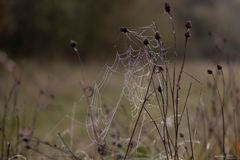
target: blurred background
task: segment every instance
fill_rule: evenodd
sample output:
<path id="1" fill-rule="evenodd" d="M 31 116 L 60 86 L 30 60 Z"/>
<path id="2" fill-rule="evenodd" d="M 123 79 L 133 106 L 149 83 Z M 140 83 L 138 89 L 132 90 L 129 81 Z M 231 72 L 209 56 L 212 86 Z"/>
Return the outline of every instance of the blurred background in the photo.
<path id="1" fill-rule="evenodd" d="M 80 52 L 84 60 L 92 59 L 102 61 L 101 57 L 108 57 L 113 58 L 115 53 L 114 46 L 118 45 L 117 38 L 119 34 L 119 29 L 121 26 L 134 27 L 146 26 L 155 21 L 159 27 L 160 32 L 164 39 L 171 42 L 171 29 L 169 21 L 163 10 L 163 3 L 166 1 L 154 0 L 134 0 L 130 1 L 126 0 L 80 0 L 43 0 L 39 1 L 31 0 L 0 0 L 0 50 L 6 52 L 10 57 L 15 59 L 22 58 L 50 58 L 57 59 L 62 58 L 70 60 L 75 57 L 70 54 L 69 42 L 72 38 L 77 41 Z M 184 27 L 185 21 L 191 19 L 193 24 L 191 45 L 190 49 L 192 54 L 188 55 L 192 58 L 210 58 L 216 56 L 214 52 L 214 46 L 225 44 L 224 47 L 235 56 L 238 56 L 237 50 L 240 49 L 239 33 L 240 23 L 238 20 L 240 13 L 240 0 L 183 0 L 181 1 L 170 1 L 175 19 L 177 22 L 177 33 L 179 44 L 183 41 Z M 207 35 L 213 35 L 215 39 L 212 39 Z M 98 58 L 93 57 L 98 56 Z"/>

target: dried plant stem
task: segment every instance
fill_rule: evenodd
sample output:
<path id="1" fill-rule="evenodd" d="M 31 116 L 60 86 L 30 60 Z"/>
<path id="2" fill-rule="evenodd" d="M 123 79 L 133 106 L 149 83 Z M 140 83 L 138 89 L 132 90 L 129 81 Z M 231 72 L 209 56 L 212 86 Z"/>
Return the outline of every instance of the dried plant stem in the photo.
<path id="1" fill-rule="evenodd" d="M 88 111 L 92 125 L 92 129 L 94 136 L 94 137 L 98 143 L 99 139 L 97 129 L 97 128 L 94 121 L 94 115 L 92 113 L 92 109 L 90 99 L 89 97 L 84 90 L 86 85 L 86 81 L 85 78 L 84 73 L 81 67 L 83 66 L 83 61 L 80 56 L 80 54 L 76 46 L 74 46 L 73 49 L 76 54 L 80 64 L 81 65 L 80 69 L 81 79 L 82 77 L 81 81 L 80 85 L 81 85 L 83 92 L 84 95 L 86 99 L 88 107 Z"/>
<path id="2" fill-rule="evenodd" d="M 178 140 L 179 124 L 178 120 L 179 106 L 179 95 L 180 91 L 181 81 L 182 76 L 184 67 L 185 65 L 186 58 L 186 54 L 188 38 L 187 36 L 185 39 L 185 44 L 184 49 L 183 58 L 181 66 L 179 73 L 177 82 L 176 87 L 177 85 L 176 93 L 175 102 L 176 102 L 175 106 L 173 106 L 175 110 L 175 116 L 174 114 L 175 124 L 175 159 L 179 160 L 178 155 Z"/>
<path id="3" fill-rule="evenodd" d="M 153 66 L 151 73 L 148 83 L 147 89 L 145 94 L 143 102 L 139 111 L 138 116 L 135 123 L 133 130 L 131 134 L 130 139 L 128 143 L 126 152 L 124 158 L 124 160 L 126 160 L 127 156 L 129 152 L 133 137 L 137 127 L 137 125 L 140 119 L 142 113 L 144 109 L 144 107 L 148 99 L 147 98 L 150 88 L 151 84 L 154 71 L 155 66 L 154 68 Z"/>
<path id="4" fill-rule="evenodd" d="M 58 135 L 60 139 L 63 143 L 64 145 L 72 156 L 74 160 L 78 160 L 78 159 L 75 155 L 70 148 L 66 143 L 60 133 L 58 133 Z"/>
<path id="5" fill-rule="evenodd" d="M 224 160 L 226 160 L 226 156 L 225 141 L 225 133 L 226 135 L 225 131 L 226 133 L 225 127 L 225 123 L 224 108 L 224 98 L 222 98 L 221 97 L 220 91 L 218 86 L 217 81 L 214 75 L 215 74 L 211 74 L 215 84 L 218 96 L 220 101 L 221 107 L 222 124 L 222 133 L 223 131 L 222 138 L 222 149 Z M 223 79 L 223 97 L 225 96 L 225 84 L 223 71 L 221 71 Z"/>
<path id="6" fill-rule="evenodd" d="M 188 98 L 189 98 L 192 86 L 192 84 L 191 82 L 188 90 L 186 99 L 184 105 L 184 107 L 181 113 L 178 125 L 180 125 L 183 115 L 187 107 Z"/>
<path id="7" fill-rule="evenodd" d="M 191 128 L 190 124 L 189 115 L 188 107 L 186 107 L 187 118 L 188 128 L 190 141 L 191 151 L 191 159 L 194 160 L 194 153 L 192 139 L 191 132 Z"/>
<path id="8" fill-rule="evenodd" d="M 5 99 L 3 113 L 1 121 L 1 126 L 2 132 L 1 130 L 2 136 L 1 151 L 1 159 L 5 158 L 4 157 L 5 150 L 6 140 L 6 121 L 8 114 L 7 114 L 8 112 L 10 100 L 11 100 L 13 95 L 16 90 L 17 86 L 18 85 L 16 81 L 15 81 L 9 93 Z"/>
<path id="9" fill-rule="evenodd" d="M 168 154 L 168 150 L 166 144 L 166 142 L 162 135 L 156 122 L 147 109 L 144 107 L 144 109 L 154 124 L 155 128 L 156 128 L 161 140 L 162 140 L 166 154 L 167 160 L 169 160 Z"/>
<path id="10" fill-rule="evenodd" d="M 156 89 L 156 87 L 154 81 L 152 81 L 153 86 L 155 94 L 155 95 L 159 109 L 161 113 L 162 120 L 164 125 L 163 126 L 163 132 L 164 146 L 164 148 L 166 144 L 167 144 L 169 149 L 170 155 L 172 155 L 171 146 L 170 141 L 173 144 L 171 137 L 170 137 L 168 129 L 166 120 L 167 118 L 167 107 L 165 107 L 165 101 L 164 99 L 163 94 L 161 91 L 160 93 L 162 101 L 162 110 L 161 108 L 160 99 L 159 101 L 158 95 Z M 163 77 L 163 73 L 161 71 L 161 73 Z M 166 139 L 166 135 L 167 133 L 167 137 Z M 167 139 L 167 143 L 166 142 Z"/>

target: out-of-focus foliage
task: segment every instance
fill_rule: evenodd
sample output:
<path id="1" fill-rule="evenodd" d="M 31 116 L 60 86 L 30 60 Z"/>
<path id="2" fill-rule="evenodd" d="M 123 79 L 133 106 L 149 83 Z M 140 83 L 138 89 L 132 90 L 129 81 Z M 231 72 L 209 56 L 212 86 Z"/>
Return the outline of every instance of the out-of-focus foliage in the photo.
<path id="1" fill-rule="evenodd" d="M 166 39 L 166 41 L 171 41 L 171 33 L 169 21 L 163 13 L 163 1 L 153 0 L 154 1 L 142 0 L 135 0 L 131 1 L 125 0 L 69 0 L 42 0 L 38 1 L 30 0 L 0 0 L 0 49 L 7 51 L 11 55 L 17 57 L 26 57 L 38 55 L 45 57 L 54 56 L 65 55 L 69 53 L 68 43 L 70 39 L 75 39 L 78 43 L 80 51 L 83 57 L 97 55 L 110 55 L 114 50 L 114 46 L 117 42 L 119 35 L 119 26 L 144 26 L 156 21 L 162 34 Z M 229 51 L 233 52 L 240 49 L 238 28 L 240 28 L 240 23 L 237 21 L 238 19 L 240 4 L 238 0 L 216 0 L 185 0 L 183 1 L 170 1 L 177 21 L 177 31 L 178 41 L 182 42 L 182 37 L 183 27 L 186 20 L 191 19 L 193 23 L 193 35 L 191 47 L 192 55 L 208 56 L 214 51 L 210 48 L 215 45 L 215 39 L 219 44 L 220 39 L 227 39 L 229 43 L 227 45 Z M 210 30 L 216 38 L 212 41 L 207 35 Z"/>

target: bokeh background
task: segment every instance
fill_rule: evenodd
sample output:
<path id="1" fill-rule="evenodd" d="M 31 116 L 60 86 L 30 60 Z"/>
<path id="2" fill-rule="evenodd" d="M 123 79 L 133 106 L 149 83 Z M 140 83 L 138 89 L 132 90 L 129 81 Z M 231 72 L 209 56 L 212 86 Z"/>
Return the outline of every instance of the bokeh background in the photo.
<path id="1" fill-rule="evenodd" d="M 70 55 L 69 40 L 73 39 L 77 41 L 81 56 L 86 60 L 93 59 L 102 61 L 101 57 L 112 57 L 115 53 L 114 47 L 118 42 L 119 29 L 121 26 L 134 27 L 146 26 L 150 24 L 154 21 L 158 24 L 160 31 L 166 41 L 172 41 L 170 37 L 171 33 L 169 22 L 163 10 L 163 5 L 164 1 L 158 0 L 111 0 L 113 1 L 105 0 L 43 0 L 0 0 L 0 49 L 6 52 L 13 58 L 30 58 L 34 57 L 43 58 L 65 58 L 71 60 L 74 56 Z M 227 43 L 224 47 L 232 54 L 238 56 L 237 50 L 240 49 L 239 33 L 240 24 L 239 20 L 240 10 L 240 0 L 183 0 L 181 1 L 170 1 L 177 24 L 177 33 L 179 44 L 183 41 L 184 27 L 185 20 L 192 20 L 193 26 L 192 33 L 191 52 L 190 57 L 195 58 L 207 58 L 216 56 L 213 51 L 216 44 Z M 210 39 L 208 35 L 210 33 L 215 36 L 214 40 Z"/>

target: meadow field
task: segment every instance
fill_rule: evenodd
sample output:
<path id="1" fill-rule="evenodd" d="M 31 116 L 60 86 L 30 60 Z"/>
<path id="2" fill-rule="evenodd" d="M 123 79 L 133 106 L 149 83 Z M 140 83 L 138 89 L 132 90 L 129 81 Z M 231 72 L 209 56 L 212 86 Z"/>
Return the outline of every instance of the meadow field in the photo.
<path id="1" fill-rule="evenodd" d="M 15 70 L 10 70 L 6 66 L 1 69 L 1 115 L 3 116 L 4 106 L 7 106 L 5 130 L 5 142 L 10 144 L 9 158 L 18 155 L 26 156 L 27 159 L 74 159 L 72 153 L 80 159 L 96 159 L 101 157 L 101 152 L 92 136 L 91 129 L 89 132 L 88 105 L 81 86 L 82 76 L 81 72 L 84 70 L 84 76 L 89 86 L 93 86 L 97 82 L 101 80 L 108 67 L 105 64 L 90 62 L 84 66 L 77 64 L 69 63 L 61 61 L 57 61 L 53 63 L 34 61 L 21 61 L 17 63 L 13 62 L 16 66 Z M 179 133 L 180 138 L 178 142 L 181 150 L 179 154 L 185 158 L 191 155 L 190 144 L 193 145 L 195 159 L 221 159 L 221 135 L 222 131 L 221 126 L 221 109 L 219 100 L 214 92 L 217 91 L 210 85 L 214 85 L 214 81 L 207 71 L 209 69 L 218 72 L 217 66 L 213 62 L 207 61 L 202 61 L 188 60 L 185 66 L 182 83 L 181 96 L 181 112 L 188 94 L 189 94 L 187 105 L 189 112 L 192 139 L 190 143 L 186 115 L 186 111 L 183 112 L 183 121 L 180 126 Z M 103 155 L 104 159 L 119 159 L 123 158 L 134 122 L 136 119 L 132 101 L 125 94 L 119 103 L 116 113 L 112 121 L 111 127 L 106 136 L 106 148 Z M 239 152 L 238 135 L 238 123 L 236 115 L 238 112 L 234 109 L 238 103 L 238 97 L 234 97 L 232 92 L 236 92 L 237 88 L 232 88 L 233 82 L 237 85 L 238 79 L 232 79 L 231 74 L 238 75 L 239 64 L 235 63 L 227 64 L 223 61 L 221 65 L 223 68 L 227 85 L 226 100 L 225 108 L 227 132 L 225 139 L 226 151 L 231 158 L 237 157 Z M 132 159 L 165 159 L 163 148 L 164 148 L 151 120 L 145 113 L 140 126 L 137 131 L 134 141 L 137 148 L 132 151 Z M 105 91 L 101 95 L 101 112 L 108 121 L 111 116 L 111 111 L 114 110 L 116 101 L 118 101 L 122 88 L 126 87 L 123 67 L 119 67 L 112 75 L 110 79 L 106 83 Z M 149 105 L 149 111 L 159 125 L 159 128 L 164 128 L 158 107 Z M 169 112 L 167 123 L 172 136 L 174 137 L 174 124 L 171 104 L 169 104 Z M 220 77 L 218 82 L 221 91 L 223 90 Z M 180 67 L 179 61 L 176 65 L 178 71 Z M 169 70 L 172 74 L 173 68 L 171 64 Z M 22 75 L 16 81 L 16 75 Z M 191 89 L 190 93 L 188 92 L 191 83 Z M 67 151 L 69 146 L 71 152 Z M 154 100 L 150 103 L 157 103 Z M 5 147 L 4 152 L 8 149 Z M 15 155 L 14 152 L 19 152 Z"/>

